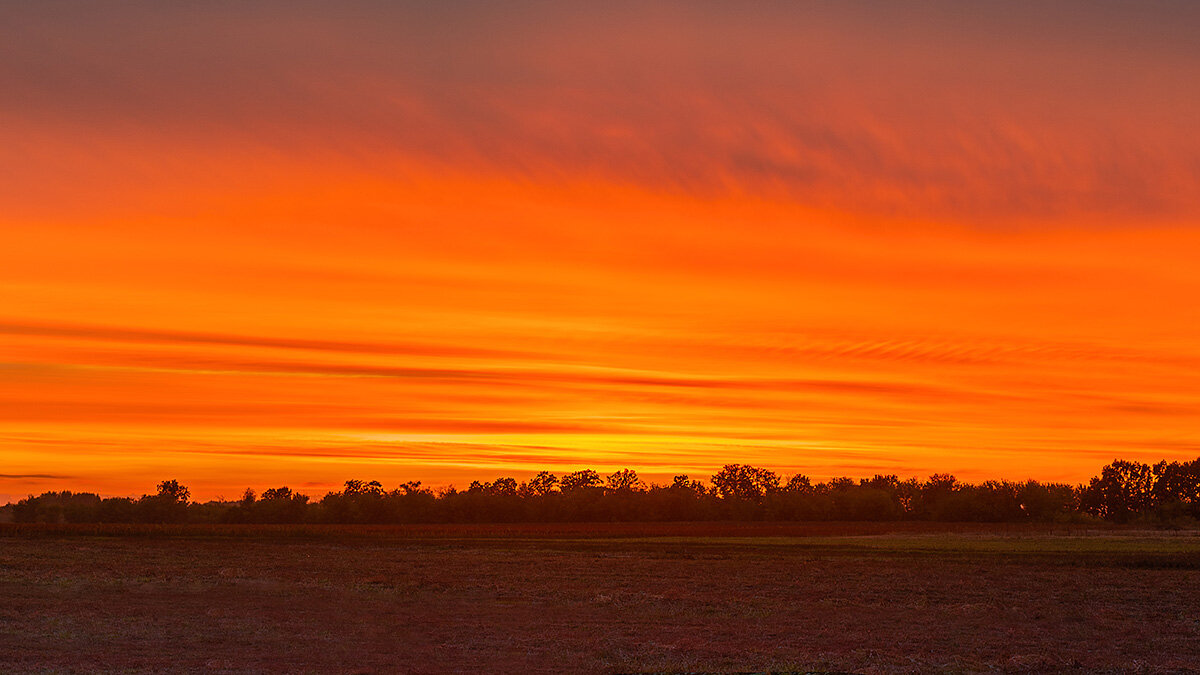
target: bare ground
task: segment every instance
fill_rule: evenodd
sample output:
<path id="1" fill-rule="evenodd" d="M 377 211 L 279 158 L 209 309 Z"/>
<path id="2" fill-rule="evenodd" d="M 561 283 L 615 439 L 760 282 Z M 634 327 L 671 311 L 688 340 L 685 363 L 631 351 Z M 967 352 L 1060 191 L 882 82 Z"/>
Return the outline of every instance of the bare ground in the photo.
<path id="1" fill-rule="evenodd" d="M 1081 553 L 1046 535 L 1005 537 L 978 551 L 979 533 L 806 539 L 618 538 L 380 538 L 326 539 L 62 536 L 0 539 L 0 672 L 82 671 L 379 672 L 650 672 L 839 671 L 877 673 L 938 672 L 1191 672 L 1200 667 L 1200 568 L 1191 539 L 1144 539 L 1151 554 L 1140 554 L 1137 547 L 1088 544 Z"/>

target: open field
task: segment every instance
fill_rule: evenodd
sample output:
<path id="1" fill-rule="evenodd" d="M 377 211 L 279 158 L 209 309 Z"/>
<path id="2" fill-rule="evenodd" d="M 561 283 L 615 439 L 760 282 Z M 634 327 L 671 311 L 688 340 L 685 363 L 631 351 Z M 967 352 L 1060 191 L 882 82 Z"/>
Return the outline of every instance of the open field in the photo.
<path id="1" fill-rule="evenodd" d="M 1191 672 L 1200 666 L 1200 537 L 1195 534 L 1035 527 L 880 525 L 685 524 L 589 526 L 431 526 L 427 528 L 260 529 L 162 528 L 117 537 L 96 528 L 3 528 L 0 545 L 0 672 L 201 670 L 243 672 L 632 672 L 833 670 L 859 672 Z"/>
<path id="2" fill-rule="evenodd" d="M 1081 535 L 1098 533 L 1127 534 L 1138 530 L 1109 523 L 970 523 L 903 521 L 820 522 L 796 522 L 778 521 L 756 522 L 705 521 L 701 522 L 577 522 L 555 523 L 409 524 L 405 525 L 267 524 L 88 524 L 0 523 L 0 538 L 76 535 L 116 536 L 163 536 L 304 538 L 317 539 L 344 538 L 465 538 L 476 539 L 499 538 L 558 538 L 669 537 L 673 536 L 706 537 L 734 536 L 740 538 L 838 536 L 953 533 L 1021 536 L 1032 535 Z"/>

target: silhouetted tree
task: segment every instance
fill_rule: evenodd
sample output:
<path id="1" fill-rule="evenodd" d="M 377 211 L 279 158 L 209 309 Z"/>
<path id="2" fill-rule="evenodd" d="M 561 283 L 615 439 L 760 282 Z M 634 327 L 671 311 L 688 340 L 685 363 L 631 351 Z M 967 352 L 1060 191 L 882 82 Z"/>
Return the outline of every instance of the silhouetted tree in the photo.
<path id="1" fill-rule="evenodd" d="M 319 502 L 321 519 L 331 522 L 342 523 L 382 523 L 389 522 L 388 507 L 382 485 L 379 481 L 365 481 L 352 479 L 345 481 L 343 491 L 327 493 Z"/>
<path id="2" fill-rule="evenodd" d="M 560 480 L 560 489 L 565 495 L 580 490 L 598 487 L 602 484 L 601 476 L 595 471 L 590 469 L 586 469 L 567 474 Z"/>
<path id="3" fill-rule="evenodd" d="M 1053 483 L 1039 483 L 1035 481 L 1026 481 L 1017 488 L 1017 497 L 1020 508 L 1026 519 L 1036 521 L 1052 521 L 1065 519 L 1078 508 L 1076 490 L 1069 485 Z"/>
<path id="4" fill-rule="evenodd" d="M 621 492 L 642 491 L 645 489 L 645 485 L 640 479 L 635 471 L 630 469 L 622 469 L 608 476 L 606 487 L 610 492 Z"/>
<path id="5" fill-rule="evenodd" d="M 717 493 L 724 499 L 731 499 L 745 501 L 759 501 L 768 493 L 779 489 L 780 478 L 773 471 L 749 465 L 733 464 L 727 464 L 717 473 L 712 476 L 712 484 Z"/>
<path id="6" fill-rule="evenodd" d="M 177 480 L 172 479 L 160 482 L 157 486 L 157 496 L 166 500 L 177 502 L 187 502 L 190 497 L 190 491 Z"/>
<path id="7" fill-rule="evenodd" d="M 258 523 L 297 523 L 305 521 L 309 496 L 295 493 L 287 486 L 265 490 L 257 501 L 244 506 L 248 508 L 247 521 Z"/>
<path id="8" fill-rule="evenodd" d="M 1164 518 L 1177 518 L 1181 516 L 1200 518 L 1200 459 L 1187 462 L 1160 462 L 1153 466 L 1154 482 L 1153 497 L 1158 509 Z"/>
<path id="9" fill-rule="evenodd" d="M 139 513 L 135 501 L 127 497 L 114 497 L 103 499 L 99 507 L 98 522 L 111 523 L 130 523 L 137 522 Z"/>
<path id="10" fill-rule="evenodd" d="M 24 523 L 58 523 L 62 522 L 75 523 L 97 522 L 99 518 L 99 508 L 102 502 L 98 494 L 86 493 L 74 493 L 70 491 L 48 492 L 36 497 L 31 495 L 13 505 L 13 522 Z"/>
<path id="11" fill-rule="evenodd" d="M 959 483 L 953 475 L 947 474 L 934 474 L 917 489 L 911 508 L 912 514 L 919 519 L 932 520 L 954 520 L 953 513 L 954 502 L 952 498 L 959 487 Z"/>
<path id="12" fill-rule="evenodd" d="M 138 520 L 151 523 L 178 523 L 186 521 L 188 516 L 188 500 L 190 496 L 190 491 L 176 480 L 166 480 L 159 483 L 157 494 L 143 496 L 137 503 Z"/>
<path id="13" fill-rule="evenodd" d="M 521 495 L 525 497 L 543 497 L 555 491 L 558 483 L 558 478 L 552 473 L 545 471 L 541 471 L 522 485 L 520 491 Z"/>
<path id="14" fill-rule="evenodd" d="M 690 493 L 698 497 L 703 496 L 706 492 L 704 485 L 699 481 L 690 479 L 689 475 L 675 475 L 673 479 L 670 489 L 676 491 L 681 491 Z"/>
<path id="15" fill-rule="evenodd" d="M 783 488 L 783 492 L 788 493 L 808 495 L 813 493 L 814 489 L 809 477 L 802 474 L 795 474 L 788 479 Z"/>
<path id="16" fill-rule="evenodd" d="M 380 496 L 383 494 L 383 488 L 381 483 L 377 481 L 365 481 L 352 479 L 345 481 L 343 494 L 349 496 L 361 495 Z"/>
<path id="17" fill-rule="evenodd" d="M 1125 522 L 1137 514 L 1148 511 L 1154 504 L 1154 491 L 1155 483 L 1154 474 L 1150 466 L 1144 463 L 1121 460 L 1116 460 L 1102 469 L 1100 476 L 1092 478 L 1082 497 L 1082 504 L 1087 511 L 1103 518 L 1120 522 Z"/>
<path id="18" fill-rule="evenodd" d="M 27 497 L 10 506 L 14 521 L 25 523 L 143 522 L 148 523 L 288 523 L 311 522 L 362 523 L 692 520 L 737 519 L 810 520 L 877 520 L 908 519 L 1009 522 L 1078 519 L 1096 516 L 1120 522 L 1136 518 L 1164 522 L 1200 517 L 1200 461 L 1158 463 L 1153 466 L 1119 459 L 1108 465 L 1086 486 L 1074 487 L 1057 483 L 989 481 L 977 484 L 962 483 L 949 474 L 934 474 L 924 481 L 880 474 L 868 479 L 834 478 L 815 485 L 804 475 L 791 476 L 783 486 L 774 471 L 743 464 L 728 464 L 712 476 L 711 488 L 685 475 L 675 476 L 669 485 L 646 485 L 632 468 L 616 471 L 603 480 L 595 470 L 578 470 L 558 480 L 550 472 L 540 472 L 522 484 L 509 477 L 474 483 L 465 492 L 449 487 L 435 493 L 417 481 L 408 481 L 389 491 L 378 481 L 347 480 L 342 490 L 328 493 L 316 503 L 286 487 L 270 488 L 257 495 L 248 488 L 238 500 L 189 503 L 190 492 L 176 480 L 161 481 L 155 494 L 135 499 L 63 491 Z"/>

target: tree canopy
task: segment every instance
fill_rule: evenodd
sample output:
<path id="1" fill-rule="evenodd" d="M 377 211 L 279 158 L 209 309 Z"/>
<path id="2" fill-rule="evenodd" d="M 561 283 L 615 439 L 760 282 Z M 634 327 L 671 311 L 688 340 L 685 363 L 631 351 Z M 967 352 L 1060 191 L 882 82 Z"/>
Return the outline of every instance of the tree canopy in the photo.
<path id="1" fill-rule="evenodd" d="M 948 474 L 933 474 L 923 481 L 884 474 L 862 479 L 839 477 L 816 483 L 801 473 L 784 478 L 771 469 L 744 464 L 726 464 L 707 483 L 679 474 L 667 485 L 648 484 L 633 469 L 621 469 L 604 476 L 590 468 L 559 476 L 544 470 L 523 481 L 508 477 L 472 482 L 465 491 L 450 487 L 435 491 L 412 480 L 389 489 L 377 480 L 348 479 L 342 488 L 315 500 L 286 486 L 263 490 L 260 496 L 248 488 L 238 501 L 191 502 L 188 488 L 175 479 L 160 481 L 155 492 L 135 499 L 65 491 L 32 495 L 9 507 L 16 522 L 273 523 L 380 523 L 749 520 L 918 520 L 1005 522 L 1103 519 L 1116 522 L 1200 520 L 1200 461 L 1159 463 L 1153 465 L 1125 460 L 1112 461 L 1086 484 L 1074 486 L 1059 483 L 995 481 L 967 484 Z"/>

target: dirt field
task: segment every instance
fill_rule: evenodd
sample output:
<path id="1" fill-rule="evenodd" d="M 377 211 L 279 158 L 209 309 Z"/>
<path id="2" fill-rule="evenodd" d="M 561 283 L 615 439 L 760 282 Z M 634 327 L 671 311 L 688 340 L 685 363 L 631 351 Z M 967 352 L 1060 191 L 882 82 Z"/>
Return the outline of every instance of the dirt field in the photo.
<path id="1" fill-rule="evenodd" d="M 841 671 L 877 673 L 930 672 L 1189 672 L 1200 667 L 1200 538 L 1193 533 L 1078 532 L 1068 536 L 1034 528 L 924 533 L 917 528 L 844 536 L 801 527 L 735 536 L 740 530 L 611 528 L 587 538 L 571 526 L 528 531 L 453 530 L 347 532 L 292 537 L 247 530 L 235 536 L 110 536 L 6 531 L 0 539 L 0 672 L 56 671 L 403 672 L 636 672 Z"/>

